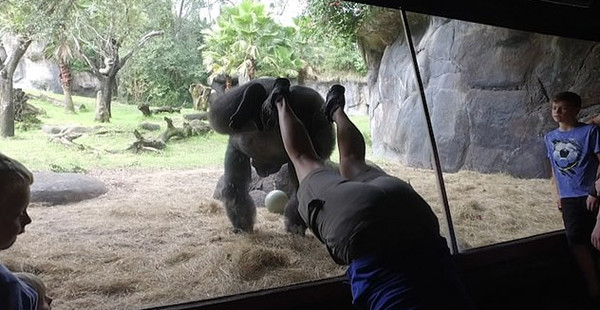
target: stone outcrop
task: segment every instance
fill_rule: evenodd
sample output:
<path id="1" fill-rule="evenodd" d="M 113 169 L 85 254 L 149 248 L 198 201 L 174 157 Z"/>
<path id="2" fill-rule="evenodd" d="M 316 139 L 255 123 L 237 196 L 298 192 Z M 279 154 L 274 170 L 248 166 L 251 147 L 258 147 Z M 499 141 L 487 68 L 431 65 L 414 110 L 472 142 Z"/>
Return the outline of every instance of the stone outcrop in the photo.
<path id="1" fill-rule="evenodd" d="M 45 43 L 38 41 L 34 41 L 20 61 L 15 71 L 13 79 L 15 88 L 31 89 L 42 90 L 55 93 L 62 93 L 62 88 L 60 84 L 59 77 L 60 71 L 58 66 L 52 59 L 47 59 L 44 53 Z M 93 74 L 86 72 L 74 72 L 73 77 L 71 90 L 73 95 L 77 95 L 89 97 L 96 97 L 96 91 L 100 84 L 98 80 Z M 9 54 L 16 48 L 17 42 L 16 37 L 9 35 L 3 35 L 0 42 Z"/>
<path id="2" fill-rule="evenodd" d="M 87 175 L 75 173 L 36 172 L 34 172 L 34 182 L 31 186 L 31 195 L 30 202 L 34 203 L 38 203 L 49 206 L 66 204 L 94 198 L 106 193 L 108 190 L 104 184 L 99 180 L 93 177 Z"/>
<path id="3" fill-rule="evenodd" d="M 368 92 L 368 87 L 366 82 L 355 80 L 342 80 L 320 81 L 309 80 L 305 82 L 305 86 L 313 88 L 325 98 L 330 87 L 334 84 L 340 84 L 344 86 L 346 90 L 345 91 L 346 104 L 345 109 L 346 113 L 353 115 L 366 115 L 369 109 L 366 95 Z"/>
<path id="4" fill-rule="evenodd" d="M 44 52 L 45 44 L 34 40 L 29 47 L 17 66 L 13 78 L 14 88 L 35 89 L 58 93 L 62 92 L 58 76 L 60 72 L 58 66 L 50 60 L 46 59 Z M 15 50 L 18 44 L 16 37 L 9 35 L 3 35 L 1 42 L 9 55 Z"/>
<path id="5" fill-rule="evenodd" d="M 574 40 L 440 18 L 417 16 L 411 26 L 421 74 L 424 83 L 427 101 L 443 169 L 450 172 L 466 169 L 489 173 L 504 173 L 523 178 L 548 177 L 549 172 L 543 138 L 544 134 L 556 126 L 551 118 L 549 100 L 554 93 L 567 90 L 580 93 L 587 108 L 600 104 L 600 43 Z M 380 44 L 362 48 L 369 62 L 368 101 L 374 151 L 376 155 L 397 159 L 410 166 L 429 168 L 433 166 L 425 119 L 408 47 L 405 41 L 397 12 L 386 11 L 390 26 L 383 35 L 388 42 L 392 36 L 393 41 L 382 48 Z M 371 19 L 381 23 L 383 19 L 376 16 Z M 394 37 L 390 30 L 397 32 Z"/>

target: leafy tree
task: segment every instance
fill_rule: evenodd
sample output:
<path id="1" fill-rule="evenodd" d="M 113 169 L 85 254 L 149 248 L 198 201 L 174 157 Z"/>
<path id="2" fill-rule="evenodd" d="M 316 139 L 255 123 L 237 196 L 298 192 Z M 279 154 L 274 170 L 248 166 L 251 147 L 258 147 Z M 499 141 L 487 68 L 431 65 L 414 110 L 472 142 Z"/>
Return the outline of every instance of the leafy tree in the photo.
<path id="1" fill-rule="evenodd" d="M 188 86 L 192 83 L 205 80 L 207 76 L 202 65 L 202 61 L 199 54 L 195 53 L 195 47 L 189 46 L 193 43 L 196 47 L 200 43 L 194 40 L 174 40 L 173 33 L 168 33 L 164 38 L 160 38 L 139 52 L 137 56 L 121 75 L 121 87 L 123 95 L 126 101 L 143 102 L 148 101 L 154 105 L 167 106 L 178 106 L 185 102 L 191 102 L 191 98 L 188 92 Z"/>
<path id="2" fill-rule="evenodd" d="M 167 0 L 138 0 L 122 1 L 118 0 L 96 1 L 87 1 L 82 7 L 73 26 L 75 43 L 78 51 L 89 67 L 90 71 L 100 80 L 101 88 L 97 95 L 97 99 L 95 121 L 108 122 L 111 117 L 111 105 L 113 94 L 116 89 L 116 75 L 125 65 L 128 60 L 151 38 L 162 35 L 164 31 L 154 30 L 150 27 L 162 27 L 170 14 L 171 2 Z M 125 55 L 121 56 L 121 50 L 126 50 Z"/>
<path id="3" fill-rule="evenodd" d="M 138 57 L 135 57 L 123 71 L 120 78 L 120 87 L 124 99 L 128 101 L 141 102 L 148 102 L 153 105 L 166 106 L 178 106 L 185 102 L 192 102 L 188 89 L 189 84 L 205 81 L 207 77 L 200 54 L 196 52 L 198 46 L 202 44 L 202 36 L 201 32 L 206 26 L 206 22 L 197 14 L 192 14 L 207 5 L 201 0 L 180 0 L 171 15 L 169 25 L 166 29 L 164 36 L 148 43 L 146 47 L 138 52 Z"/>
<path id="4" fill-rule="evenodd" d="M 229 76 L 239 74 L 250 81 L 259 75 L 275 75 L 294 76 L 302 66 L 302 62 L 293 54 L 292 43 L 293 35 L 296 30 L 292 27 L 285 27 L 278 24 L 268 16 L 264 5 L 256 3 L 250 0 L 243 0 L 238 6 L 224 8 L 216 22 L 211 28 L 204 31 L 205 37 L 205 44 L 201 46 L 202 54 L 206 68 L 211 74 L 210 78 L 222 74 Z"/>
<path id="5" fill-rule="evenodd" d="M 306 57 L 305 61 L 321 71 L 334 73 L 345 72 L 366 74 L 366 66 L 357 46 L 356 39 L 357 31 L 361 24 L 371 13 L 371 8 L 367 5 L 351 2 L 327 0 L 309 0 L 303 15 L 294 21 L 298 29 L 296 40 L 302 55 Z"/>
<path id="6" fill-rule="evenodd" d="M 63 18 L 74 6 L 74 0 L 63 1 L 59 0 L 7 0 L 2 3 L 0 14 L 0 24 L 2 28 L 0 32 L 15 35 L 17 39 L 17 44 L 15 49 L 9 53 L 4 47 L 0 45 L 0 136 L 5 137 L 14 136 L 14 123 L 13 80 L 14 72 L 20 60 L 27 50 L 33 40 L 39 38 L 43 38 L 60 24 Z"/>
<path id="7" fill-rule="evenodd" d="M 370 6 L 363 4 L 354 2 L 337 0 L 307 0 L 307 6 L 304 15 L 309 16 L 320 26 L 314 29 L 320 32 L 329 34 L 336 37 L 341 37 L 352 42 L 356 42 L 356 32 L 364 20 L 369 17 L 372 9 Z"/>

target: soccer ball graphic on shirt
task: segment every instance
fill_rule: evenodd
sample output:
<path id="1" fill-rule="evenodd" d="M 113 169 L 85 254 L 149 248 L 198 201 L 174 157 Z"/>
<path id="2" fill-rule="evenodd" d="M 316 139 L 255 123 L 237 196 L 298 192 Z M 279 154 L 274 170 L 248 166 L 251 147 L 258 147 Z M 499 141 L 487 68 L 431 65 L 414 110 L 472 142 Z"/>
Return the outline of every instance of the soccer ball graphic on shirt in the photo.
<path id="1" fill-rule="evenodd" d="M 552 156 L 555 163 L 561 173 L 565 175 L 571 175 L 575 174 L 574 169 L 580 161 L 581 147 L 574 141 L 553 141 L 554 149 Z"/>

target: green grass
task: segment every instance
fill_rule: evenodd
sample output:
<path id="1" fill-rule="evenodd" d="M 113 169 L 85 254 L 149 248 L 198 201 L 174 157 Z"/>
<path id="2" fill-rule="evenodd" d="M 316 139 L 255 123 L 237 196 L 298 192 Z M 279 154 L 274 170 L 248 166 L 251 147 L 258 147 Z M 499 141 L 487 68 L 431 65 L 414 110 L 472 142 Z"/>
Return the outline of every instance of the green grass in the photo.
<path id="1" fill-rule="evenodd" d="M 180 140 L 170 140 L 162 153 L 142 153 L 122 152 L 135 141 L 133 130 L 137 129 L 147 138 L 155 138 L 167 127 L 162 117 L 167 116 L 173 119 L 177 127 L 181 125 L 182 115 L 195 112 L 190 109 L 182 109 L 181 114 L 160 114 L 156 116 L 144 117 L 136 106 L 123 104 L 113 101 L 111 123 L 99 123 L 94 121 L 95 109 L 95 98 L 72 97 L 76 106 L 83 104 L 88 109 L 75 114 L 65 113 L 62 107 L 45 101 L 30 99 L 29 103 L 45 110 L 47 114 L 41 117 L 42 125 L 76 125 L 88 127 L 98 126 L 109 133 L 102 135 L 85 135 L 73 141 L 92 148 L 88 150 L 80 150 L 49 141 L 48 136 L 39 129 L 32 129 L 25 131 L 17 129 L 13 138 L 0 138 L 0 151 L 5 154 L 20 161 L 32 170 L 39 171 L 49 170 L 58 171 L 78 171 L 96 169 L 114 169 L 135 167 L 146 168 L 196 168 L 206 166 L 222 165 L 228 137 L 216 133 Z M 352 116 L 353 121 L 364 134 L 368 146 L 367 155 L 370 151 L 369 116 Z M 143 122 L 160 123 L 161 130 L 153 132 L 139 130 L 138 125 Z M 45 93 L 46 96 L 62 100 L 62 95 Z M 337 149 L 330 159 L 338 160 Z M 40 92 L 28 91 L 28 92 L 39 96 Z"/>
<path id="2" fill-rule="evenodd" d="M 176 125 L 181 123 L 183 114 L 194 112 L 190 109 L 183 109 L 181 114 L 163 114 L 145 118 L 135 105 L 125 105 L 113 101 L 111 123 L 99 123 L 94 121 L 95 107 L 95 98 L 73 97 L 75 105 L 84 104 L 88 110 L 73 114 L 65 113 L 62 107 L 44 101 L 29 99 L 30 103 L 45 110 L 47 114 L 39 118 L 44 125 L 75 125 L 89 127 L 96 126 L 109 133 L 102 135 L 85 135 L 73 141 L 90 147 L 90 150 L 80 150 L 49 141 L 48 136 L 39 129 L 32 129 L 28 131 L 16 130 L 15 137 L 0 139 L 0 150 L 7 155 L 17 159 L 33 170 L 57 170 L 68 171 L 98 169 L 111 169 L 133 167 L 160 168 L 188 168 L 222 164 L 228 137 L 214 133 L 182 140 L 170 140 L 163 152 L 135 154 L 131 152 L 114 152 L 124 150 L 136 140 L 132 132 L 143 122 L 150 122 L 160 124 L 162 129 L 154 132 L 140 131 L 146 138 L 155 138 L 167 127 L 162 117 L 167 116 L 173 119 Z M 61 95 L 45 93 L 46 96 L 61 99 Z"/>

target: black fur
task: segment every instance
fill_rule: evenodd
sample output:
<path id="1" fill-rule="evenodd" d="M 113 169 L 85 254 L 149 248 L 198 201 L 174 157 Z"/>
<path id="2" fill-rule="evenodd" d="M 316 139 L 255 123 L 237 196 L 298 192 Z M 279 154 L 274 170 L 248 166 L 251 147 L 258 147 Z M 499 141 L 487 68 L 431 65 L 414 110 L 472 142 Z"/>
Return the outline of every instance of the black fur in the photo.
<path id="1" fill-rule="evenodd" d="M 229 90 L 212 102 L 209 111 L 209 123 L 216 132 L 229 135 L 228 147 L 225 155 L 224 178 L 225 183 L 223 188 L 222 197 L 229 218 L 235 231 L 252 232 L 256 214 L 255 206 L 248 192 L 251 175 L 251 166 L 255 168 L 259 176 L 266 176 L 277 172 L 284 163 L 288 164 L 293 192 L 285 208 L 284 214 L 286 231 L 298 234 L 305 234 L 306 226 L 297 212 L 298 202 L 295 194 L 298 187 L 295 171 L 285 151 L 278 126 L 277 111 L 269 102 L 268 94 L 271 93 L 275 79 L 262 78 L 252 81 Z M 321 95 L 311 88 L 296 85 L 290 87 L 289 103 L 296 114 L 304 124 L 313 142 L 317 154 L 324 159 L 328 159 L 334 148 L 335 138 L 332 124 L 327 119 L 323 111 L 324 101 Z"/>

